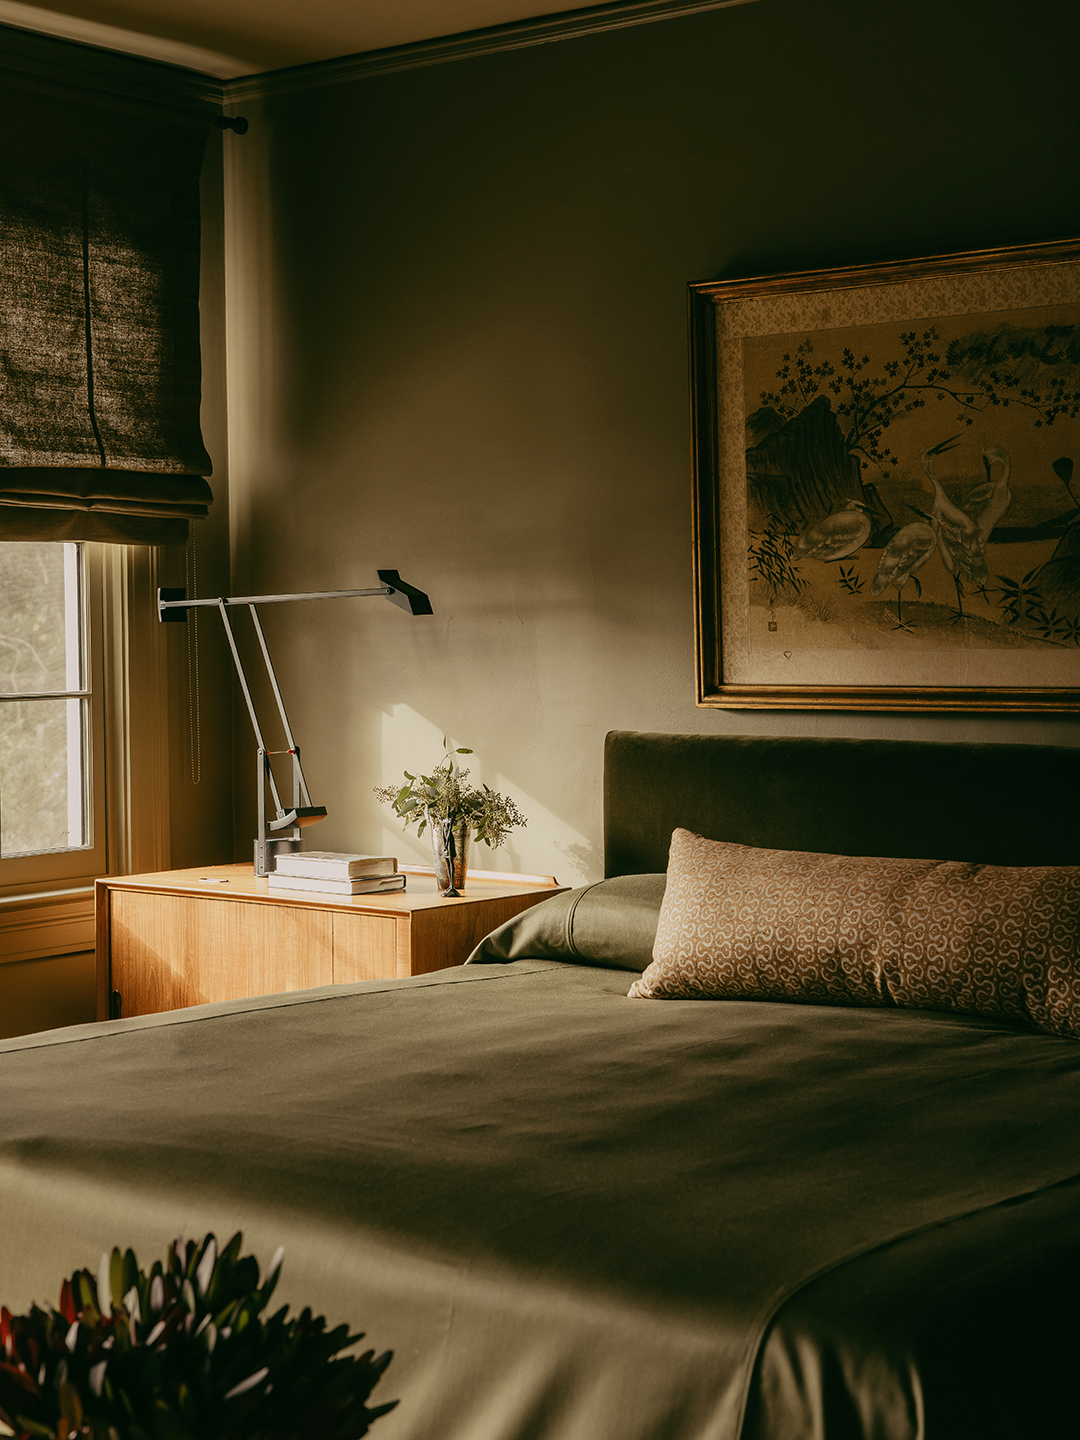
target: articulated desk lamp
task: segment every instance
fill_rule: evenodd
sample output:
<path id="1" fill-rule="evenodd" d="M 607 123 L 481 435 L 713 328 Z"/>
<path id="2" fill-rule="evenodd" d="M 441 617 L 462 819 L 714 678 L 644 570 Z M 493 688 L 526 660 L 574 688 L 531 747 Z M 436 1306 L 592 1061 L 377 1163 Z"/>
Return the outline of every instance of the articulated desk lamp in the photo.
<path id="1" fill-rule="evenodd" d="M 274 869 L 277 854 L 298 850 L 302 829 L 326 817 L 326 807 L 313 806 L 296 745 L 255 604 L 287 601 L 381 596 L 413 615 L 433 613 L 427 595 L 402 581 L 396 570 L 378 570 L 382 585 L 376 588 L 194 600 L 186 598 L 184 589 L 163 588 L 158 590 L 159 621 L 166 623 L 186 622 L 190 608 L 211 607 L 219 610 L 257 741 L 258 834 L 254 842 L 255 874 L 264 876 Z M 228 615 L 228 606 L 248 606 L 285 735 L 287 751 L 268 751 Z M 290 808 L 283 806 L 270 761 L 271 754 L 291 755 L 292 775 L 292 802 Z M 268 786 L 276 813 L 273 819 L 268 817 L 266 795 Z"/>

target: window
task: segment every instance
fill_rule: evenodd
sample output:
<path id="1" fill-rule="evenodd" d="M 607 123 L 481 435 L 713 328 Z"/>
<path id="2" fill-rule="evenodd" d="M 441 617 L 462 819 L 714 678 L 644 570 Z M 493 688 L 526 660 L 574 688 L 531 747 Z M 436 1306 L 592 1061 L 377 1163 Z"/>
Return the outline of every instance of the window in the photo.
<path id="1" fill-rule="evenodd" d="M 7 289 L 1 310 L 0 483 L 0 964 L 84 951 L 94 946 L 93 879 L 103 874 L 167 869 L 170 854 L 167 648 L 156 619 L 157 545 L 183 543 L 190 519 L 207 514 L 210 463 L 200 436 L 199 181 L 203 148 L 218 107 L 190 85 L 133 61 L 101 68 L 101 51 L 50 47 L 8 67 L 0 93 L 0 261 Z"/>
<path id="2" fill-rule="evenodd" d="M 54 888 L 58 882 L 87 880 L 106 871 L 105 855 L 100 644 L 100 566 L 95 547 L 77 543 L 0 541 L 0 890 Z"/>

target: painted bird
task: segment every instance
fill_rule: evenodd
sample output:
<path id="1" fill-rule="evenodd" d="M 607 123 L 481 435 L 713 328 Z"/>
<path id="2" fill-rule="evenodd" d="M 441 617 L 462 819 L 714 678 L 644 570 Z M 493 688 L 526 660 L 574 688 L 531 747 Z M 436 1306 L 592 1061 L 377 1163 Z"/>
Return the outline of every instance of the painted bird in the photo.
<path id="1" fill-rule="evenodd" d="M 976 582 L 986 580 L 987 574 L 983 543 L 978 522 L 949 499 L 934 471 L 935 457 L 953 448 L 958 437 L 954 436 L 923 452 L 919 456 L 924 472 L 934 488 L 935 497 L 930 517 L 937 534 L 938 547 L 947 571 L 953 578 L 957 596 L 957 620 L 963 617 L 961 578 Z"/>
<path id="2" fill-rule="evenodd" d="M 987 476 L 986 482 L 973 488 L 964 499 L 962 509 L 977 523 L 980 542 L 985 545 L 994 528 L 1011 504 L 1012 494 L 1009 485 L 1011 470 L 1011 460 L 1007 451 L 995 444 L 984 447 L 983 461 Z M 992 478 L 992 469 L 995 464 L 1002 464 L 1002 472 L 995 482 Z"/>
<path id="3" fill-rule="evenodd" d="M 889 585 L 897 589 L 897 628 L 910 632 L 912 627 L 903 621 L 901 609 L 902 591 L 907 582 L 929 559 L 938 545 L 939 537 L 934 527 L 923 521 L 914 521 L 900 528 L 883 549 L 869 593 L 875 597 L 883 593 Z"/>
<path id="4" fill-rule="evenodd" d="M 838 510 L 807 527 L 794 543 L 800 557 L 828 562 L 844 558 L 859 549 L 869 537 L 872 525 L 866 506 L 860 501 L 850 500 Z"/>

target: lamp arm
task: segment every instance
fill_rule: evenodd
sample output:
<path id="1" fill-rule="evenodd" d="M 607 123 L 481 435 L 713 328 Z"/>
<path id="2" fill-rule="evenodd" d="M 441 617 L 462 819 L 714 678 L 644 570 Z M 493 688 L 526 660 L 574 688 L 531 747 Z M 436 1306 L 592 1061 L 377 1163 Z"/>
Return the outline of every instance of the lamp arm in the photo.
<path id="1" fill-rule="evenodd" d="M 294 748 L 295 742 L 277 679 L 275 670 L 270 656 L 262 627 L 254 603 L 249 602 L 249 610 L 268 676 L 278 708 L 287 744 L 290 749 Z"/>
<path id="2" fill-rule="evenodd" d="M 383 596 L 388 597 L 390 592 L 389 585 L 375 588 L 335 591 L 305 592 L 248 596 L 229 596 L 199 599 L 185 599 L 183 590 L 160 589 L 158 603 L 159 617 L 163 622 L 167 619 L 175 620 L 178 612 L 183 612 L 190 608 L 250 605 L 254 603 L 276 603 L 284 601 Z M 179 618 L 183 620 L 187 616 L 181 613 Z"/>
<path id="3" fill-rule="evenodd" d="M 157 593 L 158 620 L 164 623 L 181 623 L 187 620 L 187 611 L 192 608 L 275 603 L 298 600 L 349 598 L 383 597 L 413 615 L 433 613 L 429 598 L 426 594 L 403 581 L 396 570 L 381 570 L 377 572 L 384 584 L 374 588 L 246 596 L 229 596 L 196 600 L 187 598 L 184 588 L 160 588 Z"/>
<path id="4" fill-rule="evenodd" d="M 219 608 L 226 636 L 254 731 L 259 749 L 266 752 L 266 746 L 249 686 L 236 643 L 234 633 L 227 612 L 225 599 L 215 602 Z"/>
<path id="5" fill-rule="evenodd" d="M 156 594 L 159 622 L 185 623 L 191 608 L 215 607 L 219 611 L 257 743 L 259 833 L 255 842 L 255 872 L 259 876 L 268 874 L 280 849 L 297 847 L 301 828 L 326 817 L 326 808 L 313 806 L 294 736 L 255 604 L 301 600 L 383 597 L 413 615 L 433 613 L 428 595 L 403 581 L 396 570 L 379 570 L 378 575 L 383 584 L 374 588 L 249 596 L 224 596 L 213 599 L 188 599 L 183 588 L 160 588 Z M 283 807 L 270 760 L 265 742 L 228 613 L 228 606 L 246 605 L 249 610 L 284 731 L 292 763 L 293 801 L 290 811 Z M 265 789 L 268 782 L 277 815 L 271 822 L 266 818 Z M 282 832 L 292 830 L 288 838 Z"/>
<path id="6" fill-rule="evenodd" d="M 293 760 L 294 782 L 293 804 L 310 807 L 312 802 L 300 759 L 299 750 L 294 737 L 262 627 L 254 603 L 249 603 L 249 610 L 278 709 L 288 748 Z M 282 813 L 279 805 L 279 815 Z"/>
<path id="7" fill-rule="evenodd" d="M 293 767 L 294 789 L 292 810 L 288 811 L 283 806 L 269 759 L 271 753 L 267 748 L 225 603 L 221 601 L 218 607 L 255 735 L 260 761 L 260 773 L 265 772 L 265 779 L 269 784 L 276 811 L 276 820 L 270 823 L 268 828 L 274 831 L 323 818 L 326 809 L 313 807 L 296 744 L 262 628 L 254 604 L 248 605 L 269 679 L 273 690 Z M 302 806 L 314 813 L 298 816 L 298 808 Z M 260 817 L 260 831 L 264 833 L 267 828 Z"/>

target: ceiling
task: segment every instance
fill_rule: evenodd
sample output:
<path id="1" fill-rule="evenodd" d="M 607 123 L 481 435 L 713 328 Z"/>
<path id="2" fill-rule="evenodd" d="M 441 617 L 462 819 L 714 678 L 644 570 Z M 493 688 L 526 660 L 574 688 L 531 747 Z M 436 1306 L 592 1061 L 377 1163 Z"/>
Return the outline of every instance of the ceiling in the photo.
<path id="1" fill-rule="evenodd" d="M 47 0 L 40 6 L 15 0 L 0 0 L 0 23 L 178 64 L 223 78 L 229 78 L 578 9 L 564 0 Z"/>

